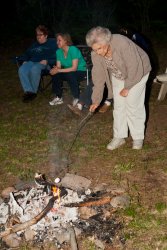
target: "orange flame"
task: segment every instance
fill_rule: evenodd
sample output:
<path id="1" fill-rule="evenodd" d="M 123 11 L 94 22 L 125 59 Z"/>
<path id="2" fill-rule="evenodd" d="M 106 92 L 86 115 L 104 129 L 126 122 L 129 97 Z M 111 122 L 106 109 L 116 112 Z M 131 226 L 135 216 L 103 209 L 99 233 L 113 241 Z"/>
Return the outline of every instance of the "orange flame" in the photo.
<path id="1" fill-rule="evenodd" d="M 53 195 L 54 197 L 58 197 L 58 202 L 60 202 L 60 195 L 61 191 L 58 187 L 54 186 L 52 188 Z"/>

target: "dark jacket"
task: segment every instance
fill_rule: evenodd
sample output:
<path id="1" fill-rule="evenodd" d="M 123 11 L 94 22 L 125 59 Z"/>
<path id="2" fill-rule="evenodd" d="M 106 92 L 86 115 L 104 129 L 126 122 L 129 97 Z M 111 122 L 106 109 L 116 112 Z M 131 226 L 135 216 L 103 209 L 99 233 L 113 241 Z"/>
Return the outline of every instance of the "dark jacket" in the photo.
<path id="1" fill-rule="evenodd" d="M 34 42 L 26 51 L 23 55 L 19 57 L 19 60 L 24 61 L 40 62 L 42 60 L 47 60 L 49 65 L 52 65 L 56 63 L 56 53 L 57 47 L 56 40 L 53 38 L 48 38 L 46 42 L 41 44 L 37 42 Z"/>

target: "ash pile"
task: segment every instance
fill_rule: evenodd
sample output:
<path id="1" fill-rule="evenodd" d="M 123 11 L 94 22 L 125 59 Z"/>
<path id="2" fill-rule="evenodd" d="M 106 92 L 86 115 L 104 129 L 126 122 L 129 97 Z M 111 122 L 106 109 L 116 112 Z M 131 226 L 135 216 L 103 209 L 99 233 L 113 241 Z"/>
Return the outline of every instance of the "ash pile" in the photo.
<path id="1" fill-rule="evenodd" d="M 0 245 L 1 249 L 16 248 L 22 246 L 23 242 L 29 242 L 33 245 L 42 245 L 51 241 L 57 249 L 62 249 L 68 245 L 72 249 L 78 249 L 78 241 L 80 237 L 88 238 L 100 249 L 105 249 L 106 245 L 112 245 L 116 236 L 120 244 L 124 244 L 125 240 L 119 233 L 123 226 L 121 222 L 116 219 L 115 213 L 118 208 L 123 208 L 128 206 L 130 201 L 124 190 L 119 188 L 115 188 L 108 190 L 103 185 L 90 190 L 91 181 L 83 177 L 70 174 L 66 174 L 62 180 L 56 178 L 54 183 L 47 181 L 44 175 L 40 174 L 35 174 L 34 182 L 29 185 L 21 185 L 22 189 L 10 187 L 4 190 L 0 199 L 0 235 L 1 241 Z"/>

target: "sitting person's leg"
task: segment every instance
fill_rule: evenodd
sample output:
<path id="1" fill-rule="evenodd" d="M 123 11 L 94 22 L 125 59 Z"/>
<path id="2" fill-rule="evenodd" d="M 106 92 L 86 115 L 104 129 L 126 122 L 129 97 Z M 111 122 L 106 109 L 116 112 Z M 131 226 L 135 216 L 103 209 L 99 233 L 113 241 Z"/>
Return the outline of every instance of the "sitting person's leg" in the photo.
<path id="1" fill-rule="evenodd" d="M 90 85 L 87 85 L 84 91 L 85 92 L 82 92 L 79 99 L 79 103 L 83 105 L 84 106 L 88 107 L 92 104 L 92 100 L 91 99 L 92 94 L 93 90 L 92 92 L 93 84 L 91 80 L 89 84 Z"/>
<path id="2" fill-rule="evenodd" d="M 19 67 L 18 73 L 20 80 L 22 86 L 25 93 L 28 92 L 33 92 L 33 89 L 30 82 L 29 73 L 33 65 L 33 62 L 29 62 L 31 61 L 24 63 Z"/>
<path id="3" fill-rule="evenodd" d="M 31 101 L 35 98 L 37 97 L 36 92 L 34 92 L 34 89 L 31 84 L 30 72 L 32 67 L 33 67 L 33 62 L 30 61 L 30 62 L 23 63 L 20 67 L 18 71 L 19 76 L 22 87 L 23 87 L 24 93 L 22 101 L 24 102 L 28 102 Z"/>
<path id="4" fill-rule="evenodd" d="M 38 89 L 41 76 L 41 70 L 45 68 L 47 66 L 37 63 L 36 63 L 29 61 L 30 62 L 23 63 L 20 67 L 18 72 L 21 84 L 23 88 L 24 92 L 23 101 L 26 102 L 32 101 L 36 96 L 37 94 Z"/>
<path id="5" fill-rule="evenodd" d="M 63 85 L 64 75 L 66 74 L 62 73 L 58 73 L 54 75 L 53 74 L 52 81 L 52 91 L 54 95 L 54 96 L 53 100 L 48 103 L 52 106 L 55 105 L 57 105 L 62 104 L 63 102 L 62 96 L 63 92 Z"/>
<path id="6" fill-rule="evenodd" d="M 87 107 L 89 107 L 92 103 L 92 102 L 91 98 L 93 85 L 92 80 L 89 85 L 87 85 L 84 91 L 84 92 L 81 93 L 78 103 L 74 106 L 73 106 L 69 104 L 68 106 L 72 112 L 73 111 L 75 114 L 80 115 L 81 115 L 81 112 L 84 106 Z"/>
<path id="7" fill-rule="evenodd" d="M 100 106 L 99 110 L 97 110 L 101 113 L 104 113 L 108 111 L 109 110 L 111 105 L 113 101 L 113 99 L 106 99 L 103 104 L 104 105 Z"/>
<path id="8" fill-rule="evenodd" d="M 101 105 L 98 110 L 98 112 L 103 113 L 107 112 L 110 108 L 111 105 L 113 101 L 112 94 L 112 90 L 109 86 L 107 87 L 106 83 L 105 86 L 104 90 L 103 99 Z"/>
<path id="9" fill-rule="evenodd" d="M 84 71 L 74 71 L 76 72 L 72 72 L 66 73 L 66 79 L 68 82 L 70 86 L 71 92 L 74 99 L 73 102 L 73 106 L 75 106 L 79 99 L 80 91 L 79 86 L 79 82 L 84 79 L 85 75 L 86 77 L 86 72 Z"/>
<path id="10" fill-rule="evenodd" d="M 31 68 L 30 70 L 30 74 L 29 72 L 31 86 L 34 93 L 37 93 L 38 90 L 41 77 L 41 71 L 46 68 L 46 65 L 38 63 L 34 63 Z"/>
<path id="11" fill-rule="evenodd" d="M 75 114 L 80 115 L 81 115 L 81 112 L 84 106 L 89 108 L 89 107 L 92 103 L 91 97 L 92 95 L 93 84 L 91 80 L 89 85 L 87 85 L 87 86 L 83 93 L 81 93 L 78 103 L 74 106 L 73 106 L 69 104 L 68 106 Z M 100 107 L 98 111 L 101 113 L 103 113 L 107 111 L 111 105 L 113 101 L 112 97 L 111 99 L 112 94 L 111 92 L 107 90 L 107 86 L 106 85 L 104 92 L 104 97 L 102 103 L 103 103 L 101 107 Z M 106 96 L 108 96 L 107 98 L 106 100 Z"/>

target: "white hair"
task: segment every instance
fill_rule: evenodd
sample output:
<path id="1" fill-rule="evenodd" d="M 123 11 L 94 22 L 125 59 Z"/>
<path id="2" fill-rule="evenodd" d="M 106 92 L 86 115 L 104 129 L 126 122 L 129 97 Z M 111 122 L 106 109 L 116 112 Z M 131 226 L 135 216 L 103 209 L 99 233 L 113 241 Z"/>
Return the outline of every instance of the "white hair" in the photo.
<path id="1" fill-rule="evenodd" d="M 89 30 L 87 34 L 86 35 L 86 42 L 89 47 L 92 47 L 93 44 L 98 43 L 105 44 L 109 44 L 112 38 L 112 34 L 108 28 L 100 27 L 102 26 L 98 26 L 96 27 L 95 27 Z"/>

